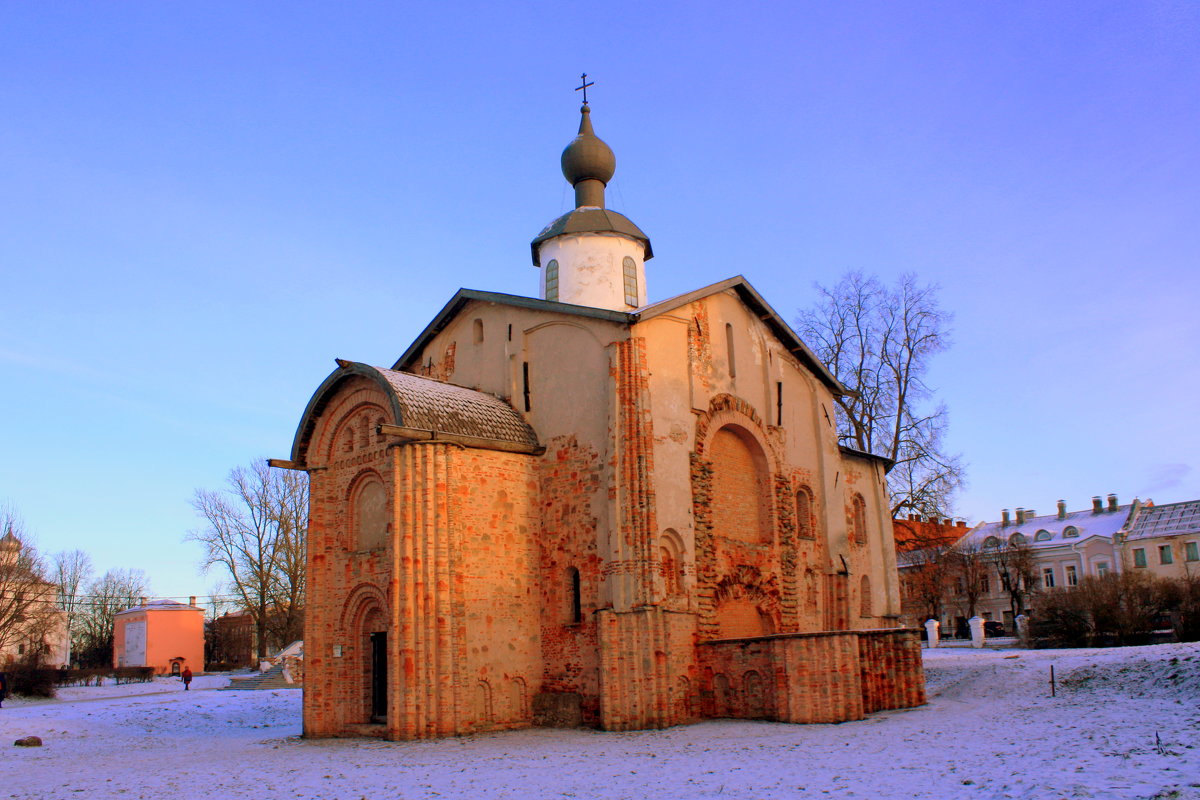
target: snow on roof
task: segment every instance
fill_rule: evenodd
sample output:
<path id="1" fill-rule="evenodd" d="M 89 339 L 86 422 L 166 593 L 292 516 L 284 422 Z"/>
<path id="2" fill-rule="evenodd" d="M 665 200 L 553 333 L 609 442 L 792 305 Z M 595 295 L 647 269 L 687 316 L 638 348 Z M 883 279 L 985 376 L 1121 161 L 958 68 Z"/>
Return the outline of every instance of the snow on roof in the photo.
<path id="1" fill-rule="evenodd" d="M 1128 532 L 1127 540 L 1164 536 L 1169 536 L 1200 532 L 1200 499 L 1176 503 L 1145 507 L 1140 510 Z"/>
<path id="2" fill-rule="evenodd" d="M 1125 524 L 1133 504 L 1119 505 L 1116 511 L 1105 510 L 1098 513 L 1091 510 L 1069 512 L 1060 520 L 1057 514 L 1032 517 L 1019 525 L 1014 519 L 1006 526 L 1001 522 L 986 522 L 976 526 L 963 541 L 984 546 L 993 537 L 1005 544 L 1016 534 L 1024 536 L 1026 545 L 1036 548 L 1059 546 L 1073 543 L 1095 536 L 1111 539 Z"/>
<path id="3" fill-rule="evenodd" d="M 138 611 L 183 610 L 201 610 L 198 607 L 167 599 L 158 599 L 145 602 L 116 613 L 123 614 Z"/>

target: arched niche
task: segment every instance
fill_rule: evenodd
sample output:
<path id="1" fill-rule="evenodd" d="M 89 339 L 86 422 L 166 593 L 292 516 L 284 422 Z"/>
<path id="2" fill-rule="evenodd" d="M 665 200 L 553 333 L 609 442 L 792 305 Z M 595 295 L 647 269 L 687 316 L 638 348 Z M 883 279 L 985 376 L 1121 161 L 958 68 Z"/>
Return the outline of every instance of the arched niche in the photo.
<path id="1" fill-rule="evenodd" d="M 748 638 L 764 636 L 775 633 L 774 623 L 769 613 L 760 608 L 754 600 L 747 596 L 729 598 L 719 603 L 716 610 L 717 637 L 722 639 L 733 638 Z"/>
<path id="2" fill-rule="evenodd" d="M 716 536 L 752 544 L 768 544 L 773 541 L 772 516 L 770 512 L 769 471 L 767 458 L 757 439 L 745 428 L 735 425 L 726 425 L 716 431 L 709 442 L 707 451 L 712 468 L 712 483 L 713 531 Z"/>
<path id="3" fill-rule="evenodd" d="M 390 420 L 390 413 L 374 398 L 364 403 L 365 398 L 378 392 L 377 388 L 361 378 L 347 382 L 347 395 L 342 402 L 333 404 L 326 418 L 321 420 L 316 429 L 317 435 L 323 446 L 320 450 L 324 463 L 330 463 L 347 457 L 363 449 L 376 446 L 383 441 L 377 431 L 379 425 Z"/>
<path id="4" fill-rule="evenodd" d="M 363 474 L 354 482 L 349 493 L 351 549 L 363 551 L 385 547 L 388 541 L 390 516 L 387 490 L 378 473 L 371 471 Z"/>
<path id="5" fill-rule="evenodd" d="M 850 540 L 852 544 L 861 546 L 866 544 L 868 539 L 866 503 L 861 494 L 855 493 L 852 498 L 851 505 L 850 532 Z"/>
<path id="6" fill-rule="evenodd" d="M 811 489 L 806 485 L 800 485 L 795 492 L 796 532 L 798 538 L 805 539 L 816 539 L 816 518 L 814 497 Z"/>
<path id="7" fill-rule="evenodd" d="M 684 593 L 684 548 L 682 540 L 678 533 L 672 529 L 666 529 L 661 536 L 659 542 L 659 568 L 662 591 L 662 596 L 666 598 L 676 597 Z"/>

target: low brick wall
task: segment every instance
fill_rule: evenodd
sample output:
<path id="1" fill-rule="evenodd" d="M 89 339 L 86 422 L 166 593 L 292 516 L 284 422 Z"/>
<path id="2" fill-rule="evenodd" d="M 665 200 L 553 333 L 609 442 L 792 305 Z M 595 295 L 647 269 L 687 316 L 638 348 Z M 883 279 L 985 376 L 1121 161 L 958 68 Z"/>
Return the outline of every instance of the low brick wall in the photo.
<path id="1" fill-rule="evenodd" d="M 861 631 L 839 631 L 712 641 L 699 646 L 705 681 L 701 688 L 702 716 L 710 717 L 756 718 L 799 723 L 829 723 L 860 719 L 874 711 L 920 705 L 925 702 L 924 679 L 917 631 L 911 628 Z"/>

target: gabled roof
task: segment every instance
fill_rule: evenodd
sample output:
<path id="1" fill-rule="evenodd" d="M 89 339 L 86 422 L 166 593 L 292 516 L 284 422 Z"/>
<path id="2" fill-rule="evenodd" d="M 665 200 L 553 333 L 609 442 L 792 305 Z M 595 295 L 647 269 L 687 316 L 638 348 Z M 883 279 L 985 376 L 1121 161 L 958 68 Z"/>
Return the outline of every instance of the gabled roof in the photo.
<path id="1" fill-rule="evenodd" d="M 621 324 L 629 324 L 631 317 L 630 313 L 556 302 L 521 296 L 460 288 L 451 299 L 418 336 L 391 368 L 395 370 L 409 370 L 416 366 L 413 362 L 417 355 L 430 340 L 439 333 L 470 303 L 476 301 L 578 316 L 609 321 Z"/>
<path id="2" fill-rule="evenodd" d="M 411 429 L 455 435 L 483 442 L 503 442 L 530 448 L 538 447 L 536 434 L 514 409 L 504 401 L 490 394 L 411 374 L 338 359 L 338 367 L 317 389 L 305 410 L 295 436 L 291 456 L 292 463 L 299 465 L 306 464 L 308 448 L 320 414 L 341 383 L 355 376 L 365 377 L 379 385 L 388 397 L 395 425 Z"/>
<path id="3" fill-rule="evenodd" d="M 1200 533 L 1200 499 L 1176 503 L 1142 507 L 1126 535 L 1126 540 Z"/>
<path id="4" fill-rule="evenodd" d="M 729 290 L 735 291 L 739 297 L 772 331 L 777 338 L 794 356 L 808 367 L 835 395 L 845 394 L 845 388 L 773 308 L 759 294 L 744 277 L 739 275 L 702 288 L 639 308 L 633 315 L 638 320 L 647 320 L 680 308 L 700 299 Z"/>
<path id="5" fill-rule="evenodd" d="M 604 320 L 626 325 L 657 317 L 709 296 L 731 290 L 735 292 L 745 305 L 763 321 L 782 344 L 836 395 L 846 394 L 845 388 L 780 316 L 742 276 L 735 277 L 680 295 L 650 304 L 629 313 L 512 295 L 465 289 L 460 289 L 393 365 L 393 370 L 410 370 L 417 366 L 414 362 L 420 352 L 430 340 L 449 325 L 465 306 L 474 301 L 478 301 Z M 864 457 L 881 458 L 870 454 L 858 453 Z"/>

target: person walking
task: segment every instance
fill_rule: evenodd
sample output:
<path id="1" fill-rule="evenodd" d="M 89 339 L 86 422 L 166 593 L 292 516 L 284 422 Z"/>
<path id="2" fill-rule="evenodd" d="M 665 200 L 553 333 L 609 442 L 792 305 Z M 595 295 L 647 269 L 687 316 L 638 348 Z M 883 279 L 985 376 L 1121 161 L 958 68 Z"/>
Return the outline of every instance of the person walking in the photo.
<path id="1" fill-rule="evenodd" d="M 0 706 L 2 706 L 3 701 L 6 697 L 8 689 L 7 678 L 6 673 L 0 671 Z"/>
<path id="2" fill-rule="evenodd" d="M 181 678 L 183 682 L 185 687 L 185 691 L 188 691 L 192 680 L 193 674 L 189 667 L 185 667 L 181 675 Z"/>

